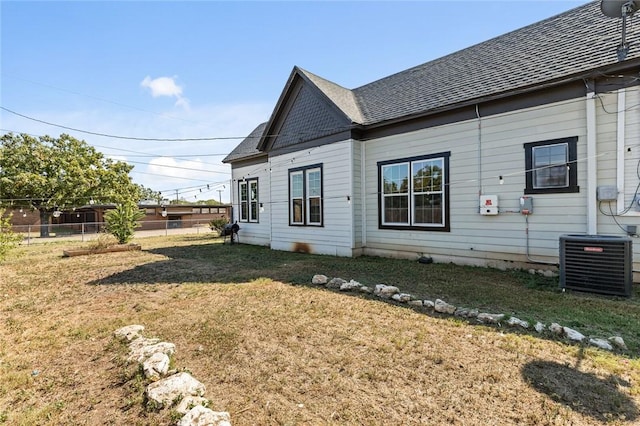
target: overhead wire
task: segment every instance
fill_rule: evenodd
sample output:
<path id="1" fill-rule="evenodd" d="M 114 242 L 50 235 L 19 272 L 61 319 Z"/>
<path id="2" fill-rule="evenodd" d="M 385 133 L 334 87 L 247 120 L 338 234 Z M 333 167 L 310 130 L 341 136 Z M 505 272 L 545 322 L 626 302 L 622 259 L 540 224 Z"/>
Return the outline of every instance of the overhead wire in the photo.
<path id="1" fill-rule="evenodd" d="M 109 138 L 126 140 L 149 141 L 176 142 L 210 141 L 217 140 L 234 140 L 247 138 L 247 136 L 214 137 L 186 138 L 151 138 L 143 137 L 123 136 L 91 131 L 75 128 L 54 123 L 28 116 L 17 112 L 0 105 L 0 109 L 7 112 L 26 119 L 51 126 L 82 133 Z"/>

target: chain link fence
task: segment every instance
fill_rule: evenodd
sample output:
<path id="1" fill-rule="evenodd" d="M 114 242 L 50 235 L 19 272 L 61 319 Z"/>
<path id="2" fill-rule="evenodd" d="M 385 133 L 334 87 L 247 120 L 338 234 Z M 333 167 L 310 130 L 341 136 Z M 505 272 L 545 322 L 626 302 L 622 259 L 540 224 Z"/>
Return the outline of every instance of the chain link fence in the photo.
<path id="1" fill-rule="evenodd" d="M 13 231 L 22 234 L 26 244 L 39 243 L 51 241 L 63 238 L 82 241 L 88 241 L 93 239 L 105 231 L 106 222 L 87 222 L 83 223 L 32 225 L 15 225 L 12 227 Z M 218 231 L 210 229 L 209 221 L 200 219 L 180 219 L 176 220 L 148 220 L 142 221 L 140 226 L 136 230 L 136 236 L 171 235 L 193 233 L 197 234 L 204 233 L 211 233 L 218 236 Z M 45 238 L 40 235 L 47 235 Z M 44 226 L 45 232 L 42 231 Z"/>

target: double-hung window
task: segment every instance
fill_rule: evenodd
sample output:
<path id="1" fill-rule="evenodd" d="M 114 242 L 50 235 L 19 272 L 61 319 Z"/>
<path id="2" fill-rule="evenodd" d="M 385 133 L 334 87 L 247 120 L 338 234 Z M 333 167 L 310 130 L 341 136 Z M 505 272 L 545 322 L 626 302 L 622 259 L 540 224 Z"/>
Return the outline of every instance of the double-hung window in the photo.
<path id="1" fill-rule="evenodd" d="M 525 152 L 526 182 L 525 194 L 580 192 L 577 183 L 577 137 L 565 138 L 524 144 Z"/>
<path id="2" fill-rule="evenodd" d="M 289 207 L 290 225 L 294 225 L 323 226 L 323 202 L 322 165 L 313 165 L 289 170 Z"/>
<path id="3" fill-rule="evenodd" d="M 449 200 L 448 167 L 450 152 L 433 155 L 379 162 L 379 228 L 449 231 Z"/>
<path id="4" fill-rule="evenodd" d="M 258 179 L 251 179 L 249 180 L 244 180 L 239 182 L 240 215 L 240 222 L 258 222 Z"/>

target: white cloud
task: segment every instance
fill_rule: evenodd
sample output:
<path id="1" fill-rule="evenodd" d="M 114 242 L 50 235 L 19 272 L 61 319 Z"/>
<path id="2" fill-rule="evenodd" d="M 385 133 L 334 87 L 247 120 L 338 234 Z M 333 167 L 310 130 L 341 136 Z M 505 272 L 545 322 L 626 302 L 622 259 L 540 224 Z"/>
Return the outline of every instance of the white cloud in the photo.
<path id="1" fill-rule="evenodd" d="M 150 76 L 146 76 L 140 84 L 141 86 L 149 89 L 153 97 L 167 96 L 172 97 L 181 97 L 183 92 L 182 87 L 178 85 L 172 77 L 159 77 L 152 80 Z"/>
<path id="2" fill-rule="evenodd" d="M 175 106 L 183 108 L 187 111 L 189 108 L 189 99 L 183 96 L 183 90 L 182 86 L 178 85 L 175 80 L 175 77 L 160 77 L 153 79 L 150 76 L 146 76 L 139 85 L 150 90 L 151 94 L 154 98 L 163 96 L 170 97 L 174 97 L 177 99 Z"/>
<path id="3" fill-rule="evenodd" d="M 175 104 L 176 107 L 180 107 L 188 111 L 190 108 L 190 103 L 188 99 L 184 97 L 178 97 L 178 98 Z"/>

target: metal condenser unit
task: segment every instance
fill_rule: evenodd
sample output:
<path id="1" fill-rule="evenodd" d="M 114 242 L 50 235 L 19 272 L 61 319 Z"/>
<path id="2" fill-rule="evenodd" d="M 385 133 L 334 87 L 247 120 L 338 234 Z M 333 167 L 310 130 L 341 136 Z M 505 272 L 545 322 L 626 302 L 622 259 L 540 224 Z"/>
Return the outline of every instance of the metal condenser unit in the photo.
<path id="1" fill-rule="evenodd" d="M 632 293 L 633 276 L 632 269 L 632 240 L 628 237 L 593 235 L 561 235 L 560 240 L 560 288 L 595 293 L 630 297 Z"/>

